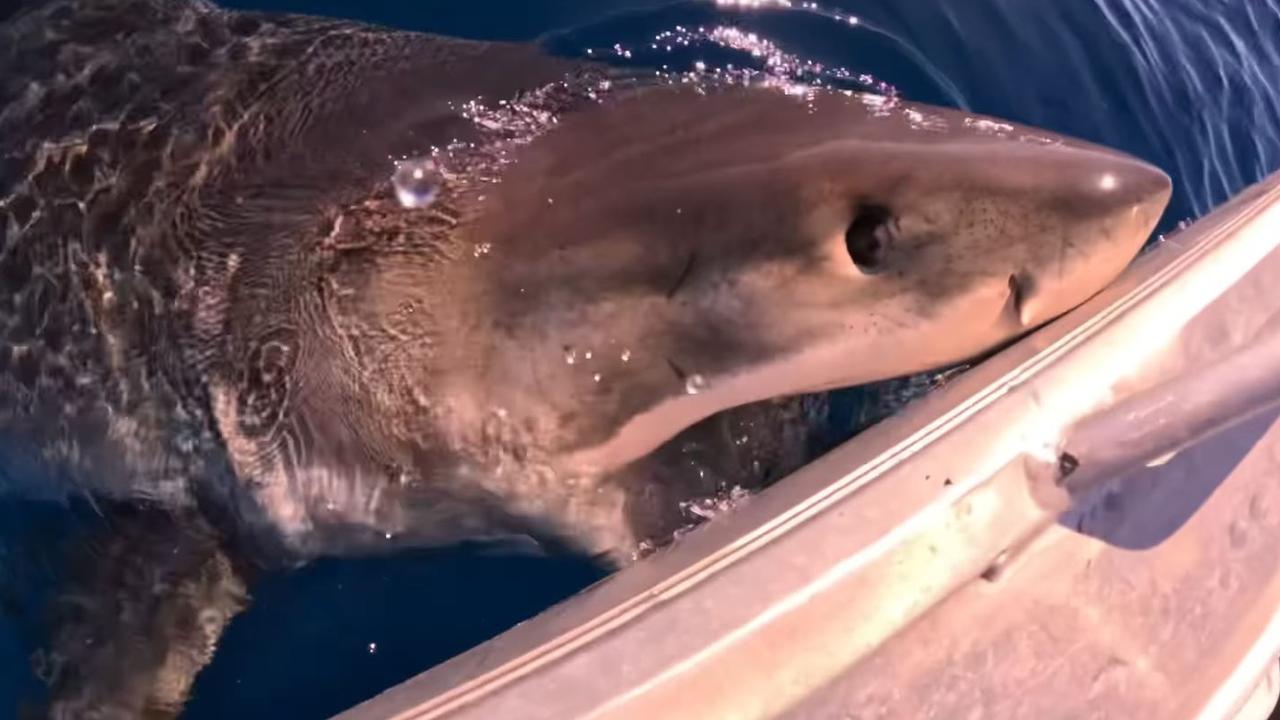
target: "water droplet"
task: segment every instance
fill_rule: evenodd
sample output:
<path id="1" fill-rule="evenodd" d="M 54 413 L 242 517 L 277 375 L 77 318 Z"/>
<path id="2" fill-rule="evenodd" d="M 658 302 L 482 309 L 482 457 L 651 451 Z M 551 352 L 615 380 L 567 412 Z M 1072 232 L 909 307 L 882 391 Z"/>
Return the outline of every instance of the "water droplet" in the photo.
<path id="1" fill-rule="evenodd" d="M 572 365 L 576 363 L 577 359 L 577 351 L 571 346 L 566 346 L 563 348 L 566 364 Z"/>
<path id="2" fill-rule="evenodd" d="M 707 382 L 703 376 L 696 373 L 688 375 L 685 381 L 685 389 L 687 394 L 692 395 L 697 394 L 707 388 Z"/>
<path id="3" fill-rule="evenodd" d="M 621 361 L 625 363 L 630 361 L 631 355 L 631 351 L 628 349 L 624 349 L 621 353 L 620 357 Z"/>
<path id="4" fill-rule="evenodd" d="M 443 182 L 443 178 L 434 162 L 426 158 L 416 158 L 395 162 L 395 170 L 391 179 L 395 190 L 397 199 L 404 208 L 424 208 L 429 206 L 435 199 Z"/>

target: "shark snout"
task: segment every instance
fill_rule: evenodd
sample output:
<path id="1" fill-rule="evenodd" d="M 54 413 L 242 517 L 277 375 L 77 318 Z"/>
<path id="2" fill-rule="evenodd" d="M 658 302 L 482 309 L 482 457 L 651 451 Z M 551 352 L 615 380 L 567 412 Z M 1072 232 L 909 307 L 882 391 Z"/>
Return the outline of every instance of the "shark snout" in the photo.
<path id="1" fill-rule="evenodd" d="M 1114 157 L 1111 163 L 1104 162 L 1085 179 L 1085 183 L 1092 182 L 1098 193 L 1090 199 L 1107 211 L 1127 219 L 1138 227 L 1153 226 L 1162 214 L 1171 195 L 1172 185 L 1170 177 L 1158 167 L 1133 157 L 1112 153 Z M 1138 243 L 1145 239 L 1145 233 L 1138 233 L 1142 236 Z"/>
<path id="2" fill-rule="evenodd" d="M 1024 328 L 1035 327 L 1075 307 L 1100 291 L 1117 277 L 1142 248 L 1167 205 L 1172 189 L 1170 177 L 1157 167 L 1136 159 L 1100 151 L 1092 166 L 1075 181 L 1078 186 L 1067 191 L 1078 193 L 1067 203 L 1068 209 L 1057 244 L 1042 262 L 1028 264 L 1011 272 L 1008 278 L 1009 296 L 1008 307 L 1019 325 Z"/>

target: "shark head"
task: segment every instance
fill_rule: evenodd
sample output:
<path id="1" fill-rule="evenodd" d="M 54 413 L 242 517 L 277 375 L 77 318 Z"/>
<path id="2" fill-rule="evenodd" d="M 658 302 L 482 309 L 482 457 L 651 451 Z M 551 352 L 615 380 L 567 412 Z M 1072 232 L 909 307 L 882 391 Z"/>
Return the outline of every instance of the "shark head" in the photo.
<path id="1" fill-rule="evenodd" d="M 550 58 L 527 46 L 469 43 L 409 34 L 330 37 L 348 72 L 330 83 L 276 82 L 248 121 L 245 147 L 271 150 L 202 163 L 202 181 L 217 188 L 209 214 L 227 228 L 218 243 L 234 249 L 218 262 L 227 296 L 210 293 L 207 336 L 233 371 L 212 379 L 214 407 L 238 475 L 260 479 L 253 500 L 285 534 L 301 536 L 327 516 L 346 527 L 385 528 L 423 544 L 486 532 L 509 517 L 549 519 L 560 528 L 615 527 L 618 502 L 605 509 L 570 479 L 607 477 L 708 416 L 756 401 L 872 382 L 960 362 L 1023 334 L 1086 300 L 1116 277 L 1147 239 L 1171 193 L 1162 171 L 1119 152 L 990 118 L 866 95 L 768 84 L 642 82 Z"/>
<path id="2" fill-rule="evenodd" d="M 638 458 L 689 425 L 720 410 L 762 399 L 867 383 L 959 362 L 1026 332 L 1085 301 L 1115 278 L 1147 240 L 1171 193 L 1164 172 L 1117 152 L 989 118 L 853 94 L 733 87 L 714 90 L 662 87 L 627 93 L 565 118 L 521 151 L 485 200 L 487 210 L 461 232 L 486 251 L 461 284 L 466 319 L 455 328 L 468 355 L 454 362 L 449 397 L 471 398 L 468 415 L 498 407 L 566 467 L 606 472 Z"/>

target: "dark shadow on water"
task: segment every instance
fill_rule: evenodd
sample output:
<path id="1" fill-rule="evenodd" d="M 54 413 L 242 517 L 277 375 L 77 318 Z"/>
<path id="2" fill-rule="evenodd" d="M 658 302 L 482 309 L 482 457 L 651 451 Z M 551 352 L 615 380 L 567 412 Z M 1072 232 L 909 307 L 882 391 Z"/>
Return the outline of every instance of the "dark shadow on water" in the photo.
<path id="1" fill-rule="evenodd" d="M 1235 470 L 1280 416 L 1274 413 L 1267 413 L 1205 439 L 1176 455 L 1164 465 L 1140 469 L 1102 485 L 1091 492 L 1059 519 L 1061 525 L 1116 546 L 1132 550 L 1142 550 L 1154 547 L 1180 529 Z"/>
<path id="2" fill-rule="evenodd" d="M 35 702 L 41 698 L 42 689 L 38 681 L 29 670 L 29 655 L 28 642 L 23 636 L 22 629 L 9 617 L 0 615 L 0 668 L 4 668 L 0 675 L 0 720 L 15 717 L 20 703 L 24 701 Z"/>
<path id="3" fill-rule="evenodd" d="M 376 559 L 321 561 L 294 572 L 267 577 L 252 587 L 253 605 L 230 625 L 214 662 L 199 677 L 184 718 L 327 718 L 486 640 L 604 577 L 606 572 L 586 559 L 563 557 L 504 556 L 471 547 L 442 551 L 423 551 Z"/>
<path id="4" fill-rule="evenodd" d="M 0 499 L 0 720 L 16 716 L 18 708 L 24 705 L 36 705 L 44 701 L 44 686 L 33 673 L 32 655 L 42 644 L 47 603 L 62 580 L 62 562 L 65 551 L 86 548 L 88 536 L 101 528 L 101 519 L 89 503 L 78 501 L 67 504 Z"/>

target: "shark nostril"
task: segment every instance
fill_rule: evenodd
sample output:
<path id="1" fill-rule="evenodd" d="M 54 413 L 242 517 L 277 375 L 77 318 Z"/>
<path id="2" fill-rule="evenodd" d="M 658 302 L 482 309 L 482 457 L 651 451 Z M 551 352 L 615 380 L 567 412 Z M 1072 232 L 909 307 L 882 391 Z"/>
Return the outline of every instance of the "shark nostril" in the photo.
<path id="1" fill-rule="evenodd" d="M 1020 314 L 1023 300 L 1023 289 L 1017 273 L 1013 273 L 1008 278 L 1008 286 L 1010 294 L 1009 301 L 1015 315 Z"/>
<path id="2" fill-rule="evenodd" d="M 898 232 L 896 220 L 887 208 L 877 205 L 864 205 L 859 207 L 845 234 L 846 248 L 855 265 L 863 272 L 874 273 L 883 267 L 890 248 Z"/>
<path id="3" fill-rule="evenodd" d="M 1021 323 L 1025 325 L 1030 323 L 1028 302 L 1034 291 L 1034 280 L 1024 272 L 1017 272 L 1009 275 L 1008 279 L 1009 297 L 1008 304 L 1014 316 Z"/>

